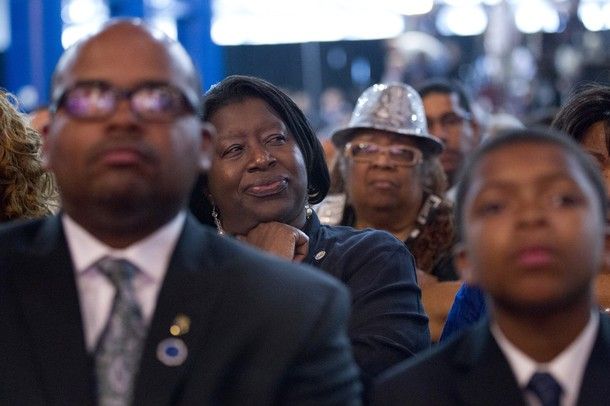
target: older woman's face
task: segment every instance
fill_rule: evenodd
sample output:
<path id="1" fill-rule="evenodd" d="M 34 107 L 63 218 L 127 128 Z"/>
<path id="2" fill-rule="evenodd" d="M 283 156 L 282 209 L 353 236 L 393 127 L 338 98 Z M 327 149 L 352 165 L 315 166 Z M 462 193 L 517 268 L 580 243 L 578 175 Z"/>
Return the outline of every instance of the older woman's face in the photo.
<path id="1" fill-rule="evenodd" d="M 244 234 L 259 223 L 273 221 L 277 221 L 301 228 L 305 220 L 305 205 L 307 197 L 307 174 L 303 156 L 294 137 L 285 124 L 266 102 L 258 98 L 248 98 L 221 108 L 210 117 L 210 122 L 217 128 L 217 136 L 214 140 L 214 149 L 211 169 L 208 175 L 208 186 L 211 197 L 218 210 L 223 227 L 232 234 Z"/>
<path id="2" fill-rule="evenodd" d="M 598 163 L 604 178 L 607 192 L 610 193 L 610 155 L 609 146 L 610 144 L 608 139 L 609 135 L 606 130 L 606 125 L 604 121 L 600 121 L 595 123 L 585 131 L 581 140 L 581 144 L 585 151 L 594 157 L 596 162 Z"/>
<path id="3" fill-rule="evenodd" d="M 411 166 L 403 166 L 393 160 L 387 152 L 378 154 L 369 162 L 356 162 L 348 153 L 345 177 L 346 190 L 358 217 L 358 208 L 377 209 L 398 209 L 421 205 L 423 193 L 423 188 L 419 173 L 419 165 Z M 408 137 L 378 130 L 360 130 L 351 141 L 352 145 L 363 143 L 370 143 L 385 147 L 392 145 L 412 147 L 416 147 L 416 143 Z"/>

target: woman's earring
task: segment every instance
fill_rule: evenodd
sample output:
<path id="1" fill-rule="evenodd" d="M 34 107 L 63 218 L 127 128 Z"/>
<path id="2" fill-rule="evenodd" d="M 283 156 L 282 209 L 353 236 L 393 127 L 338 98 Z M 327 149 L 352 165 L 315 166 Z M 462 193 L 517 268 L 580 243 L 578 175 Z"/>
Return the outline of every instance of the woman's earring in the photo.
<path id="1" fill-rule="evenodd" d="M 306 215 L 306 219 L 308 219 L 312 216 L 313 212 L 313 210 L 308 202 L 307 204 L 305 204 Z"/>
<path id="2" fill-rule="evenodd" d="M 212 213 L 211 213 L 219 235 L 224 235 L 225 233 L 224 229 L 223 229 L 220 221 L 218 212 L 216 207 L 213 203 Z"/>

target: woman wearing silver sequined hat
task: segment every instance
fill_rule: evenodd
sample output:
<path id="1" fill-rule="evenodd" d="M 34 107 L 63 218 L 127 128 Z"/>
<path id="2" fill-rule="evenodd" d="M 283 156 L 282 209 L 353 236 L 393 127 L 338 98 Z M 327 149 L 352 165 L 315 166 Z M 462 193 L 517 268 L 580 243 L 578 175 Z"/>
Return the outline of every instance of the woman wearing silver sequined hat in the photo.
<path id="1" fill-rule="evenodd" d="M 422 100 L 414 89 L 404 83 L 376 84 L 366 90 L 359 98 L 348 126 L 335 132 L 331 138 L 340 152 L 333 175 L 335 189 L 345 193 L 348 201 L 336 215 L 335 220 L 359 229 L 372 228 L 387 230 L 404 242 L 415 257 L 420 285 L 424 292 L 425 306 L 431 318 L 431 328 L 433 340 L 437 338 L 457 285 L 451 284 L 435 287 L 430 301 L 426 300 L 426 288 L 440 281 L 450 281 L 458 279 L 452 264 L 451 254 L 454 238 L 451 204 L 443 198 L 446 182 L 438 157 L 443 148 L 441 141 L 428 133 Z M 438 327 L 433 324 L 436 311 L 433 306 L 442 309 Z"/>
<path id="2" fill-rule="evenodd" d="M 208 210 L 198 210 L 199 215 L 213 213 L 218 229 L 247 243 L 290 260 L 301 260 L 338 278 L 348 286 L 352 295 L 352 313 L 349 321 L 348 332 L 356 360 L 363 372 L 365 381 L 403 359 L 427 347 L 429 343 L 428 323 L 420 300 L 413 259 L 404 245 L 387 233 L 375 230 L 359 231 L 349 227 L 334 227 L 321 225 L 316 214 L 307 205 L 321 202 L 329 189 L 329 176 L 320 143 L 301 111 L 288 96 L 272 84 L 257 78 L 242 76 L 230 76 L 211 89 L 205 96 L 205 119 L 215 126 L 218 134 L 213 143 L 213 153 L 211 169 L 195 194 L 195 199 L 208 205 Z"/>

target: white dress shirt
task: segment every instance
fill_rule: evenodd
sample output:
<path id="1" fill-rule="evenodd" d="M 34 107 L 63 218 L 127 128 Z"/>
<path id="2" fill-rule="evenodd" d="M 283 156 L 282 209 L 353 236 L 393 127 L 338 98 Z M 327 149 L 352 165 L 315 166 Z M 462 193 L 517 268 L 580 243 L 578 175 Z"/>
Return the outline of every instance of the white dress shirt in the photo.
<path id="1" fill-rule="evenodd" d="M 114 249 L 104 244 L 84 229 L 66 214 L 61 215 L 66 238 L 74 267 L 87 348 L 92 353 L 109 317 L 115 293 L 115 289 L 111 282 L 95 267 L 95 263 L 106 256 L 128 260 L 140 270 L 135 276 L 133 281 L 135 293 L 146 325 L 150 322 L 154 311 L 159 291 L 164 279 L 168 265 L 186 218 L 184 210 L 162 227 L 144 239 L 135 243 L 124 249 Z"/>
<path id="2" fill-rule="evenodd" d="M 499 346 L 509 363 L 519 386 L 523 391 L 529 405 L 540 405 L 538 398 L 531 392 L 525 389 L 532 376 L 536 372 L 549 372 L 561 386 L 563 390 L 561 401 L 561 406 L 572 406 L 576 404 L 586 366 L 596 339 L 599 325 L 599 315 L 596 311 L 592 311 L 589 321 L 583 330 L 572 343 L 551 361 L 547 363 L 539 363 L 532 359 L 511 343 L 496 323 L 492 324 L 491 331 Z"/>

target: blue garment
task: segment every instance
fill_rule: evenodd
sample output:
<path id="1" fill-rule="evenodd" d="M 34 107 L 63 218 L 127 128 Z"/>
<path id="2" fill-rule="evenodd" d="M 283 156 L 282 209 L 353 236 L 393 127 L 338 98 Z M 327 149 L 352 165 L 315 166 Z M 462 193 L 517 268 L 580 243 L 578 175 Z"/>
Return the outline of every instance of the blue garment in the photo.
<path id="1" fill-rule="evenodd" d="M 348 325 L 348 332 L 356 361 L 364 373 L 363 379 L 374 377 L 389 367 L 430 346 L 428 320 L 421 301 L 421 293 L 416 280 L 415 263 L 413 257 L 403 243 L 387 232 L 373 229 L 357 230 L 351 227 L 321 225 L 317 216 L 314 212 L 303 229 L 309 237 L 309 252 L 304 262 L 325 271 L 339 279 L 347 285 L 352 297 L 352 312 Z"/>
<path id="2" fill-rule="evenodd" d="M 455 297 L 454 302 L 450 310 L 440 338 L 441 342 L 447 339 L 454 334 L 465 329 L 479 320 L 487 313 L 485 298 L 484 293 L 478 287 L 462 284 Z"/>

